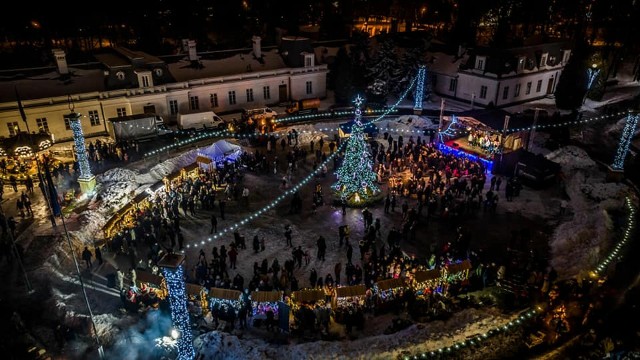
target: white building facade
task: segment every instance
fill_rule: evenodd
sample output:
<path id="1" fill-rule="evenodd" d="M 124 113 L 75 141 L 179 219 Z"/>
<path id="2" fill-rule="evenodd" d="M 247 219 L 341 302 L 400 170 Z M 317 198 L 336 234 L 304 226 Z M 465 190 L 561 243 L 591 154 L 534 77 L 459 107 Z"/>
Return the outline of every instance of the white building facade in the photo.
<path id="1" fill-rule="evenodd" d="M 439 95 L 463 101 L 484 107 L 488 106 L 505 107 L 550 96 L 555 93 L 558 80 L 571 54 L 571 50 L 567 45 L 560 43 L 553 43 L 505 50 L 479 49 L 473 55 L 456 58 L 440 53 L 433 69 L 436 79 L 434 90 Z M 454 69 L 450 64 L 459 63 Z"/>
<path id="2" fill-rule="evenodd" d="M 111 90 L 26 100 L 21 100 L 30 131 L 34 132 L 43 131 L 51 133 L 55 140 L 67 140 L 73 137 L 69 124 L 65 123 L 63 115 L 70 113 L 69 99 L 72 100 L 74 111 L 83 114 L 82 126 L 86 137 L 106 134 L 106 120 L 121 116 L 152 112 L 169 119 L 182 112 L 203 111 L 228 112 L 279 103 L 293 98 L 298 99 L 317 97 L 326 98 L 326 85 L 327 65 L 323 64 L 299 68 L 286 68 L 263 71 L 254 71 L 236 75 L 205 78 L 154 86 L 129 89 Z M 7 137 L 12 136 L 18 131 L 26 131 L 26 126 L 21 118 L 16 101 L 0 103 L 0 136 Z"/>

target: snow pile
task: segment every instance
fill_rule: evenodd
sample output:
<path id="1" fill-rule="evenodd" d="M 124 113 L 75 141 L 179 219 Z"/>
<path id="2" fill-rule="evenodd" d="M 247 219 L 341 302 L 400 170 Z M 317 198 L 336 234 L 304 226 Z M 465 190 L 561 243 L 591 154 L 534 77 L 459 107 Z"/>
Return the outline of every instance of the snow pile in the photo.
<path id="1" fill-rule="evenodd" d="M 213 331 L 196 338 L 194 343 L 197 353 L 203 355 L 204 360 L 231 359 L 260 359 L 267 358 L 282 359 L 286 358 L 299 359 L 387 359 L 396 358 L 406 353 L 412 354 L 432 351 L 444 347 L 452 346 L 454 343 L 465 340 L 469 337 L 483 334 L 496 327 L 502 326 L 512 319 L 508 316 L 503 315 L 492 309 L 467 309 L 453 315 L 448 321 L 435 321 L 430 323 L 413 325 L 406 329 L 394 334 L 373 336 L 350 341 L 321 341 L 306 343 L 296 343 L 275 347 L 265 342 L 261 339 L 247 338 L 240 339 L 234 335 Z M 377 319 L 368 319 L 369 323 Z"/>
<path id="2" fill-rule="evenodd" d="M 400 132 L 419 132 L 420 134 L 427 129 L 438 129 L 438 123 L 434 122 L 427 118 L 415 115 L 403 115 L 396 118 L 387 120 L 385 119 L 378 122 L 377 124 L 380 128 L 381 132 L 392 130 Z"/>
<path id="3" fill-rule="evenodd" d="M 595 171 L 597 166 L 596 162 L 592 159 L 589 156 L 583 149 L 575 146 L 567 146 L 561 148 L 546 155 L 546 158 L 559 164 L 560 164 L 565 175 L 569 175 L 575 170 L 580 170 Z"/>
<path id="4" fill-rule="evenodd" d="M 565 192 L 569 199 L 568 216 L 571 216 L 570 220 L 560 223 L 556 228 L 550 242 L 551 254 L 551 264 L 558 272 L 560 279 L 576 276 L 582 270 L 594 268 L 598 262 L 605 255 L 611 241 L 612 220 L 609 211 L 621 209 L 627 195 L 631 194 L 631 189 L 624 184 L 612 183 L 606 183 L 604 173 L 598 170 L 595 162 L 581 149 L 573 146 L 569 146 L 557 150 L 547 155 L 548 159 L 558 162 L 562 167 L 565 178 Z"/>

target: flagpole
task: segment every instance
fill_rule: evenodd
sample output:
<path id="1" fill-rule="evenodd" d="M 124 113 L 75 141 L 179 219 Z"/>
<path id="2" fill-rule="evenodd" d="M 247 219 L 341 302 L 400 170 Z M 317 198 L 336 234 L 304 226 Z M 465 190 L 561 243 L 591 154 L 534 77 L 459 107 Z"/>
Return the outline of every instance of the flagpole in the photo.
<path id="1" fill-rule="evenodd" d="M 55 216 L 51 204 L 51 199 L 47 187 L 43 182 L 43 178 L 41 170 L 41 166 L 37 152 L 37 149 L 33 143 L 26 115 L 16 85 L 14 88 L 20 114 L 22 119 L 25 124 L 31 148 L 35 158 L 37 169 L 38 174 L 39 186 L 43 194 L 50 216 L 50 220 L 53 227 L 56 227 Z M 28 172 L 26 175 L 29 176 Z"/>

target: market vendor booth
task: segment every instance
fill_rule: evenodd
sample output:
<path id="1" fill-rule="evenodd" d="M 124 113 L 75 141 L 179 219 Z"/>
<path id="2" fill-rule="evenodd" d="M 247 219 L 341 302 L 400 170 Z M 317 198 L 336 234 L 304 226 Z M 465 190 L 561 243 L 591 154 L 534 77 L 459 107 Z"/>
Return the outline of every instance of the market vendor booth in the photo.
<path id="1" fill-rule="evenodd" d="M 136 276 L 135 285 L 130 288 L 127 296 L 129 301 L 139 303 L 156 308 L 159 307 L 159 303 L 167 297 L 168 291 L 165 281 L 163 277 L 146 271 L 136 270 Z"/>
<path id="2" fill-rule="evenodd" d="M 299 332 L 304 335 L 304 331 L 315 331 L 316 320 L 319 324 L 328 323 L 330 311 L 327 306 L 325 292 L 321 289 L 306 289 L 292 292 L 290 299 L 289 306 L 291 307 L 294 321 L 292 328 L 301 331 Z M 322 320 L 326 317 L 326 321 Z"/>
<path id="3" fill-rule="evenodd" d="M 450 292 L 455 295 L 462 290 L 468 287 L 469 283 L 469 272 L 472 266 L 470 260 L 467 259 L 462 261 L 448 265 L 443 268 L 443 293 L 446 294 Z"/>
<path id="4" fill-rule="evenodd" d="M 210 288 L 208 294 L 208 306 L 211 312 L 213 318 L 216 324 L 221 320 L 231 324 L 235 321 L 236 317 L 242 306 L 242 302 L 241 300 L 242 294 L 240 291 L 236 290 L 217 288 Z"/>
<path id="5" fill-rule="evenodd" d="M 344 323 L 351 316 L 359 314 L 363 314 L 366 300 L 366 287 L 363 285 L 355 285 L 353 286 L 337 287 L 335 290 L 335 294 L 332 301 L 332 305 L 334 320 L 339 323 Z"/>
<path id="6" fill-rule="evenodd" d="M 376 313 L 381 313 L 392 309 L 396 306 L 398 306 L 406 290 L 405 282 L 400 278 L 392 278 L 377 281 L 373 286 L 373 290 L 375 298 L 374 304 Z"/>
<path id="7" fill-rule="evenodd" d="M 252 308 L 254 317 L 256 316 L 260 317 L 262 316 L 266 317 L 268 311 L 273 311 L 274 316 L 278 317 L 278 311 L 279 303 L 282 299 L 282 294 L 278 291 L 252 291 L 251 294 Z"/>
<path id="8" fill-rule="evenodd" d="M 188 306 L 189 312 L 193 315 L 197 317 L 203 316 L 209 311 L 208 306 L 208 302 L 206 289 L 202 286 L 197 284 L 185 283 L 185 289 L 187 294 Z"/>
<path id="9" fill-rule="evenodd" d="M 438 269 L 431 269 L 433 270 L 420 271 L 416 271 L 414 275 L 414 281 L 412 286 L 418 297 L 424 296 L 433 292 L 437 290 L 441 283 L 442 279 L 442 272 Z"/>

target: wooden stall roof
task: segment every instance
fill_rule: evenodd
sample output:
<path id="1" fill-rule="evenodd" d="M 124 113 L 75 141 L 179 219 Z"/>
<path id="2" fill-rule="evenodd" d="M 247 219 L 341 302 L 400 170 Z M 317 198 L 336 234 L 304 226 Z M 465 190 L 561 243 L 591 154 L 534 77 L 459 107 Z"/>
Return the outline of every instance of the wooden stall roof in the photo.
<path id="1" fill-rule="evenodd" d="M 321 300 L 325 300 L 325 292 L 320 289 L 311 289 L 307 290 L 303 290 L 292 292 L 292 297 L 295 301 L 300 302 L 309 302 Z"/>
<path id="2" fill-rule="evenodd" d="M 439 269 L 432 269 L 434 270 L 421 271 L 417 271 L 415 274 L 415 279 L 417 283 L 421 283 L 427 281 L 436 279 L 440 277 L 441 273 Z"/>
<path id="3" fill-rule="evenodd" d="M 405 284 L 403 280 L 399 278 L 392 278 L 390 279 L 386 279 L 375 282 L 377 286 L 380 291 L 385 291 L 387 290 L 405 286 Z"/>
<path id="4" fill-rule="evenodd" d="M 460 263 L 454 264 L 452 264 L 448 266 L 448 270 L 449 274 L 453 274 L 461 272 L 465 270 L 468 270 L 472 268 L 471 263 L 469 259 L 465 260 Z"/>
<path id="5" fill-rule="evenodd" d="M 240 291 L 236 290 L 217 288 L 211 288 L 209 292 L 209 297 L 228 300 L 239 300 L 241 293 Z"/>
<path id="6" fill-rule="evenodd" d="M 196 163 L 201 163 L 208 164 L 212 163 L 212 160 L 209 158 L 205 156 L 198 155 L 196 158 Z"/>
<path id="7" fill-rule="evenodd" d="M 366 287 L 363 285 L 354 285 L 356 286 L 352 286 L 340 287 L 336 288 L 336 297 L 340 298 L 343 297 L 359 296 L 367 294 L 366 293 Z"/>
<path id="8" fill-rule="evenodd" d="M 278 291 L 254 291 L 252 292 L 251 293 L 251 298 L 253 301 L 260 302 L 276 302 L 281 300 L 281 293 Z"/>
<path id="9" fill-rule="evenodd" d="M 143 191 L 137 195 L 133 198 L 132 203 L 137 204 L 145 200 L 146 200 L 149 195 L 147 192 Z"/>
<path id="10" fill-rule="evenodd" d="M 198 168 L 199 166 L 199 165 L 196 161 L 195 163 L 185 166 L 183 169 L 188 172 L 192 171 Z"/>
<path id="11" fill-rule="evenodd" d="M 201 285 L 186 283 L 186 291 L 188 295 L 194 296 L 198 296 L 203 288 Z"/>
<path id="12" fill-rule="evenodd" d="M 162 277 L 157 275 L 155 275 L 149 272 L 140 270 L 136 270 L 136 279 L 138 282 L 150 284 L 158 287 L 161 285 L 162 281 Z"/>

